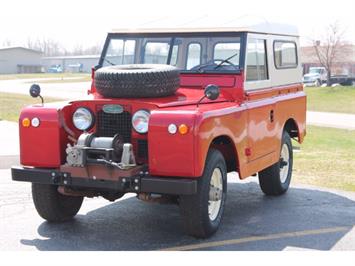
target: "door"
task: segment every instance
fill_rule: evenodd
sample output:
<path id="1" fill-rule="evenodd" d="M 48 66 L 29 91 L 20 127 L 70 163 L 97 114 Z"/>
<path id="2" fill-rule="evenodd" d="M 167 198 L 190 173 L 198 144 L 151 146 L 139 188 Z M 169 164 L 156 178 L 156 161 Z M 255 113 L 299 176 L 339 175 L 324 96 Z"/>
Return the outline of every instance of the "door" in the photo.
<path id="1" fill-rule="evenodd" d="M 265 156 L 275 151 L 277 146 L 277 135 L 275 123 L 275 100 L 271 97 L 260 95 L 260 90 L 271 88 L 271 84 L 269 76 L 269 67 L 268 62 L 273 62 L 268 52 L 267 38 L 263 35 L 253 35 L 248 36 L 246 59 L 246 63 L 245 88 L 245 92 L 248 99 L 246 103 L 248 115 L 248 123 L 247 127 L 248 137 L 248 151 L 246 151 L 249 162 Z"/>

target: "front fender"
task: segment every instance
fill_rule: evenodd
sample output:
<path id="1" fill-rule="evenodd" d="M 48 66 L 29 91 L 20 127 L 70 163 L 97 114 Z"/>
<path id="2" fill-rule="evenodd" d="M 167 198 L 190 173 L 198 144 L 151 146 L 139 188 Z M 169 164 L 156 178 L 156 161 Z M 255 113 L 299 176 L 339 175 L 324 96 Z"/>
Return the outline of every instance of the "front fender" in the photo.
<path id="1" fill-rule="evenodd" d="M 149 169 L 150 174 L 156 176 L 195 177 L 195 160 L 194 139 L 194 127 L 196 112 L 194 111 L 168 110 L 156 110 L 151 113 L 149 122 L 148 139 Z M 177 127 L 182 124 L 187 125 L 189 129 L 187 133 L 183 135 L 178 132 L 171 134 L 167 131 L 170 124 L 175 124 Z"/>
<path id="2" fill-rule="evenodd" d="M 241 165 L 246 164 L 246 156 L 242 153 L 247 145 L 247 129 L 246 131 L 247 116 L 245 111 L 245 107 L 241 107 L 233 103 L 226 103 L 222 104 L 215 104 L 213 109 L 207 110 L 202 112 L 197 116 L 195 124 L 195 176 L 202 176 L 208 151 L 213 141 L 219 137 L 227 137 L 232 143 L 234 152 L 237 157 L 235 158 L 229 158 L 237 161 Z M 239 168 L 238 171 L 243 170 Z"/>
<path id="3" fill-rule="evenodd" d="M 246 163 L 246 157 L 239 151 L 243 151 L 247 144 L 247 138 L 246 124 L 247 118 L 245 108 L 229 102 L 230 103 L 218 103 L 201 105 L 199 109 L 187 111 L 175 110 L 161 110 L 153 111 L 150 118 L 148 136 L 149 164 L 149 170 L 152 175 L 163 176 L 174 176 L 196 178 L 202 175 L 205 164 L 206 157 L 211 144 L 214 139 L 220 136 L 227 136 L 233 143 L 239 162 Z M 168 133 L 168 126 L 172 123 L 178 125 L 185 124 L 189 127 L 189 131 L 185 136 L 179 133 L 173 134 Z"/>

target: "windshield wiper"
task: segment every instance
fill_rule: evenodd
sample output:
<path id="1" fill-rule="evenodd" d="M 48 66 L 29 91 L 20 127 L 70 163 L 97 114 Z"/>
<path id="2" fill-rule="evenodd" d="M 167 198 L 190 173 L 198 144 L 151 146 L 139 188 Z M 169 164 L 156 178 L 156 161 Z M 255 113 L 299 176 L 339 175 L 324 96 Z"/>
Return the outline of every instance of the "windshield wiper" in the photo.
<path id="1" fill-rule="evenodd" d="M 108 63 L 113 66 L 117 64 L 112 63 L 111 61 L 106 58 L 102 59 Z"/>
<path id="2" fill-rule="evenodd" d="M 240 53 L 238 52 L 236 53 L 220 62 L 214 69 L 216 69 L 220 67 L 222 65 L 227 62 L 231 59 L 238 55 Z"/>

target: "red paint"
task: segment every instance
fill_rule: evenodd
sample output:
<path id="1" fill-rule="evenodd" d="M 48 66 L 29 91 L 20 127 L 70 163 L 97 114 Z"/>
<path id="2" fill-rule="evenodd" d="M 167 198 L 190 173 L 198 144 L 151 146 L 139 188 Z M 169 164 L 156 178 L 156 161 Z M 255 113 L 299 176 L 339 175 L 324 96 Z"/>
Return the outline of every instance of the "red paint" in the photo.
<path id="1" fill-rule="evenodd" d="M 247 156 L 251 156 L 252 154 L 251 148 L 245 148 L 245 155 Z"/>

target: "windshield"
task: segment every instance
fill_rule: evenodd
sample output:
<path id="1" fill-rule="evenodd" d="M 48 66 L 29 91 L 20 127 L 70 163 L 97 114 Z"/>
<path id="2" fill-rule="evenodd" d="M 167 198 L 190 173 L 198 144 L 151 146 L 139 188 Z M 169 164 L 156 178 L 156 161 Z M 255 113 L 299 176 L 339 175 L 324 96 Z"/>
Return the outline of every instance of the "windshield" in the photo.
<path id="1" fill-rule="evenodd" d="M 320 68 L 310 68 L 310 69 L 309 73 L 312 74 L 320 74 L 322 69 Z"/>
<path id="2" fill-rule="evenodd" d="M 119 36 L 109 37 L 101 58 L 99 65 L 103 66 L 129 64 L 168 64 L 178 67 L 181 71 L 186 72 L 208 73 L 211 72 L 238 72 L 240 64 L 241 37 L 222 37 L 217 36 L 195 37 L 148 37 L 124 38 Z"/>

